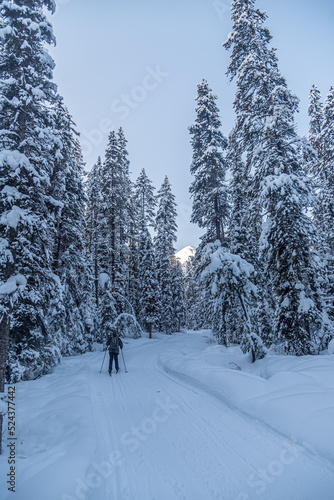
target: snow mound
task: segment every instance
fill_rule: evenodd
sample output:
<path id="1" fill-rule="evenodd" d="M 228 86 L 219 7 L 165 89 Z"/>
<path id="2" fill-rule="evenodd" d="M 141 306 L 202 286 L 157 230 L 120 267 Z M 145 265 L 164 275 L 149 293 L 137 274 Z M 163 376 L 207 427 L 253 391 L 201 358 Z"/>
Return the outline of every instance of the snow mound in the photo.
<path id="1" fill-rule="evenodd" d="M 320 455 L 334 463 L 334 435 L 332 431 L 334 418 L 334 380 L 332 376 L 334 365 L 334 356 L 306 356 L 299 358 L 288 356 L 277 356 L 269 355 L 253 364 L 248 357 L 243 355 L 239 347 L 227 348 L 215 344 L 195 354 L 187 355 L 175 350 L 166 352 L 159 357 L 159 364 L 167 372 L 221 399 L 230 406 L 235 407 L 270 426 L 285 436 L 303 446 L 313 453 Z"/>

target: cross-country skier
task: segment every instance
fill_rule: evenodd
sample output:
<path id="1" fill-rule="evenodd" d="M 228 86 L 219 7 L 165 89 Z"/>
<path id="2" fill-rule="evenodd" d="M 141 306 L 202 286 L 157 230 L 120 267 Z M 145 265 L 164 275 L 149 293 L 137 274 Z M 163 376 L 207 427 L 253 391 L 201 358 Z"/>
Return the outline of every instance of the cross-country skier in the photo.
<path id="1" fill-rule="evenodd" d="M 118 356 L 119 354 L 119 346 L 122 350 L 123 348 L 123 343 L 121 339 L 119 337 L 117 331 L 113 329 L 107 341 L 106 345 L 109 350 L 109 375 L 111 375 L 112 370 L 113 358 L 115 361 L 116 374 L 119 370 Z"/>

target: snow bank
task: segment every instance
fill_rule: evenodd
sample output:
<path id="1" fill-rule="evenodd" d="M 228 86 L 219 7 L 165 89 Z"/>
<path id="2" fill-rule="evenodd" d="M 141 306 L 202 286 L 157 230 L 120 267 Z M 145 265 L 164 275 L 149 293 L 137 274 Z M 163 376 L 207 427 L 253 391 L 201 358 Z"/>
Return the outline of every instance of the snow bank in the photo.
<path id="1" fill-rule="evenodd" d="M 334 356 L 309 356 L 298 358 L 294 357 L 269 355 L 252 365 L 248 357 L 243 355 L 238 347 L 230 348 L 215 345 L 206 348 L 204 343 L 203 349 L 197 353 L 183 354 L 178 350 L 169 350 L 160 356 L 159 363 L 166 371 L 224 400 L 230 406 L 235 407 L 265 423 L 289 438 L 304 446 L 310 451 L 334 462 L 334 435 L 333 431 L 334 413 Z"/>

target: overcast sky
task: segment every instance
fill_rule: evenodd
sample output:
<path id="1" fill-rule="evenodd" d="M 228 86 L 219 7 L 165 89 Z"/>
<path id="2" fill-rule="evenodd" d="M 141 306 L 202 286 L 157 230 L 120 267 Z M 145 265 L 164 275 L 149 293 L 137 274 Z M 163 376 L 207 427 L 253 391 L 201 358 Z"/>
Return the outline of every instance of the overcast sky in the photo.
<path id="1" fill-rule="evenodd" d="M 229 54 L 221 47 L 231 29 L 230 2 L 226 0 L 57 0 L 57 13 L 51 17 L 58 46 L 51 51 L 56 63 L 55 79 L 80 132 L 86 165 L 89 171 L 99 155 L 103 158 L 109 129 L 123 127 L 127 139 L 133 181 L 138 177 L 140 170 L 144 168 L 156 187 L 160 187 L 166 174 L 169 178 L 179 206 L 177 250 L 189 245 L 197 246 L 202 230 L 190 223 L 191 203 L 189 196 L 191 152 L 188 127 L 195 119 L 196 86 L 204 77 L 218 96 L 224 134 L 228 135 L 234 123 L 233 104 L 235 87 L 225 77 Z M 334 82 L 333 50 L 334 44 L 334 0 L 259 0 L 257 6 L 268 13 L 267 25 L 273 36 L 273 46 L 277 47 L 281 70 L 293 92 L 301 99 L 300 112 L 296 118 L 299 134 L 308 134 L 308 94 L 312 84 L 316 83 L 324 97 Z"/>

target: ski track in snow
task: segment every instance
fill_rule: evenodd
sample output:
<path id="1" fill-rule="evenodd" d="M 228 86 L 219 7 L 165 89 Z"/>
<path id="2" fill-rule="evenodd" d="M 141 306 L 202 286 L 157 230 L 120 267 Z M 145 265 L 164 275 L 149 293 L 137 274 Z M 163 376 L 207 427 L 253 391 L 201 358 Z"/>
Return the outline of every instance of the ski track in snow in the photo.
<path id="1" fill-rule="evenodd" d="M 59 429 L 58 441 L 49 450 L 47 436 L 45 447 L 20 460 L 18 468 L 18 489 L 14 495 L 1 488 L 0 498 L 19 500 L 241 500 L 332 500 L 334 496 L 334 465 L 322 458 L 312 455 L 258 420 L 230 407 L 220 399 L 198 387 L 175 373 L 166 373 L 158 363 L 159 354 L 170 347 L 185 353 L 194 352 L 203 347 L 203 338 L 198 335 L 181 335 L 150 341 L 143 339 L 125 344 L 124 352 L 129 373 L 122 372 L 108 376 L 106 359 L 103 373 L 99 374 L 102 352 L 96 352 L 67 360 L 51 374 L 39 380 L 16 385 L 19 392 L 27 391 L 32 406 L 23 410 L 33 419 L 57 403 L 68 413 L 68 398 L 73 395 L 73 422 L 69 414 L 64 429 L 74 429 L 68 435 Z M 96 476 L 96 464 L 101 467 L 108 462 L 109 477 Z M 89 479 L 94 473 L 99 483 L 92 486 Z M 7 469 L 1 456 L 1 471 Z M 111 454 L 117 457 L 115 464 L 111 464 Z M 61 410 L 54 418 L 62 418 Z M 49 423 L 52 413 L 48 413 Z M 77 417 L 84 412 L 82 419 Z"/>

